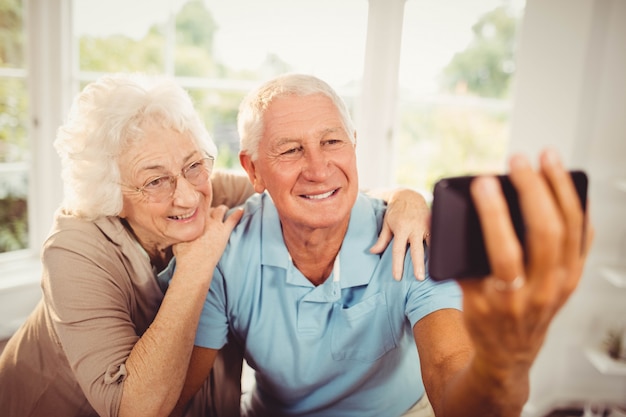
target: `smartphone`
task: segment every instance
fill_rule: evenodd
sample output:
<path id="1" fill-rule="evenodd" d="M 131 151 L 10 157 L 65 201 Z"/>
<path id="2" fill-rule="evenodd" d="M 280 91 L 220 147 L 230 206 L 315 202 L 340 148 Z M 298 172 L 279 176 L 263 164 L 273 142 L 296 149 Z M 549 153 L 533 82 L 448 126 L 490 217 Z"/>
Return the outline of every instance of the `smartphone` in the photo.
<path id="1" fill-rule="evenodd" d="M 429 275 L 435 280 L 474 278 L 485 276 L 491 273 L 478 216 L 470 194 L 469 186 L 474 176 L 442 178 L 435 184 L 431 212 L 431 237 L 428 251 L 429 255 L 428 266 Z M 497 176 L 499 180 L 508 205 L 510 214 L 515 231 L 523 248 L 525 241 L 525 228 L 516 191 L 507 175 Z M 586 211 L 588 181 L 586 173 L 582 171 L 570 171 L 582 208 Z"/>

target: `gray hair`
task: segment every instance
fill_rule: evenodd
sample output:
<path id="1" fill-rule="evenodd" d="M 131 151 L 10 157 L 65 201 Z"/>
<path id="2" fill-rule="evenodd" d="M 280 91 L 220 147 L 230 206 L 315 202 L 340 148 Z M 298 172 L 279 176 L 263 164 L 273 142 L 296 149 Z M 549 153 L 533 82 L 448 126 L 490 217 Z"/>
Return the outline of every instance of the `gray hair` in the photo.
<path id="1" fill-rule="evenodd" d="M 58 130 L 54 146 L 61 159 L 64 188 L 63 207 L 74 215 L 91 220 L 105 216 L 117 216 L 121 212 L 123 203 L 118 160 L 124 149 L 134 142 L 144 138 L 144 130 L 148 121 L 159 123 L 162 127 L 189 134 L 201 151 L 215 158 L 217 150 L 197 112 L 188 93 L 171 78 L 163 76 L 150 76 L 142 74 L 117 74 L 105 76 L 86 86 L 82 92 L 75 97 L 66 121 Z"/>
<path id="2" fill-rule="evenodd" d="M 322 94 L 329 98 L 336 107 L 340 114 L 344 128 L 353 142 L 355 141 L 355 128 L 348 109 L 341 97 L 325 82 L 311 75 L 297 74 L 284 74 L 264 83 L 246 96 L 239 107 L 238 120 L 238 131 L 240 138 L 240 151 L 250 156 L 252 160 L 256 160 L 258 156 L 258 146 L 263 134 L 264 126 L 264 113 L 274 99 L 290 95 L 303 96 Z"/>

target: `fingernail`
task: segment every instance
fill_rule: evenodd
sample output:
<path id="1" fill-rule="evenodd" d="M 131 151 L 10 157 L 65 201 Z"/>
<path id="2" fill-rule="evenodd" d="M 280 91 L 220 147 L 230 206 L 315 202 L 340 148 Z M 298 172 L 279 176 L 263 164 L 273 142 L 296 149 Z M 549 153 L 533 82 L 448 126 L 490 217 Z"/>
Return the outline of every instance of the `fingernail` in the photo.
<path id="1" fill-rule="evenodd" d="M 416 279 L 420 281 L 423 281 L 425 278 L 425 271 L 423 269 L 419 269 L 417 272 Z"/>
<path id="2" fill-rule="evenodd" d="M 486 196 L 494 195 L 498 192 L 499 184 L 497 179 L 493 177 L 480 177 L 476 179 L 477 190 L 481 195 Z"/>
<path id="3" fill-rule="evenodd" d="M 530 167 L 530 163 L 526 157 L 522 155 L 515 155 L 511 157 L 510 162 L 510 167 L 513 169 L 527 168 Z"/>
<path id="4" fill-rule="evenodd" d="M 555 149 L 550 148 L 545 151 L 544 156 L 545 158 L 545 162 L 551 165 L 557 166 L 561 165 L 561 162 L 560 157 L 558 153 Z"/>

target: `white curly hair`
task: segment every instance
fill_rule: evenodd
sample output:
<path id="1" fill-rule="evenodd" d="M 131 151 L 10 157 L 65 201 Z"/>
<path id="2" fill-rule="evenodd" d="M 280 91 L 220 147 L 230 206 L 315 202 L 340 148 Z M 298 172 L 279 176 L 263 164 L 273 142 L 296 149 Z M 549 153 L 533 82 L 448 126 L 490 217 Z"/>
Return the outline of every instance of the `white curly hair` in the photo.
<path id="1" fill-rule="evenodd" d="M 188 93 L 170 77 L 134 73 L 107 75 L 88 85 L 75 98 L 66 121 L 58 130 L 54 146 L 61 159 L 64 188 L 63 208 L 76 216 L 91 220 L 105 216 L 118 216 L 122 209 L 122 196 L 118 159 L 122 151 L 134 141 L 144 138 L 144 130 L 150 122 L 156 122 L 165 128 L 188 134 L 202 151 L 215 158 L 217 154 L 217 149 L 199 116 Z"/>

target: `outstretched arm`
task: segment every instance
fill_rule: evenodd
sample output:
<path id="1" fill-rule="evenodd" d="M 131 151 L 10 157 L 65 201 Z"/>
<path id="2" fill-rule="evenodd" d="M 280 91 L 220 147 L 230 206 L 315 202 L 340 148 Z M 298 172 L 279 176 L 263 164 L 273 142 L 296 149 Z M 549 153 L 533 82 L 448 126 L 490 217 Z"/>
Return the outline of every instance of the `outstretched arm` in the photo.
<path id="1" fill-rule="evenodd" d="M 510 161 L 510 177 L 518 193 L 526 228 L 526 247 L 522 248 L 515 234 L 499 184 L 494 178 L 486 177 L 472 182 L 471 191 L 481 222 L 492 274 L 483 279 L 459 280 L 463 293 L 463 313 L 431 315 L 416 325 L 414 331 L 424 370 L 424 382 L 437 417 L 472 416 L 518 417 L 529 395 L 529 372 L 546 336 L 551 321 L 578 285 L 592 240 L 593 231 L 585 218 L 569 173 L 565 170 L 554 152 L 545 152 L 541 154 L 539 170 L 533 169 L 526 158 L 517 155 Z M 454 349 L 453 344 L 460 344 L 460 348 Z M 448 362 L 440 360 L 447 355 Z"/>

